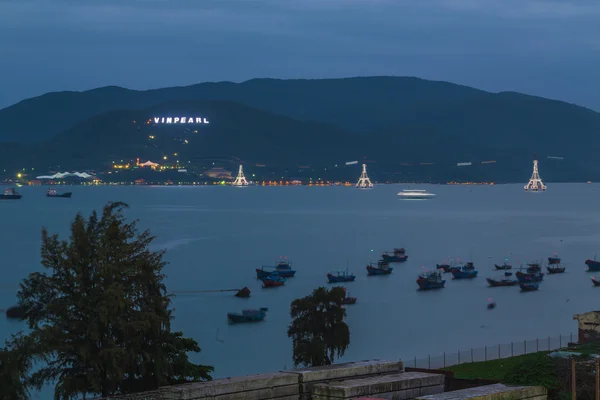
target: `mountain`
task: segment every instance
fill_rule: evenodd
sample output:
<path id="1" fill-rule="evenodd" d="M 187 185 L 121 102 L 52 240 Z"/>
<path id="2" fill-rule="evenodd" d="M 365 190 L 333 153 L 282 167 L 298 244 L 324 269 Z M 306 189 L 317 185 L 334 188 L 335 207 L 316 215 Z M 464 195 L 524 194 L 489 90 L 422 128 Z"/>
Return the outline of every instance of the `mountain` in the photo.
<path id="1" fill-rule="evenodd" d="M 211 83 L 144 91 L 136 91 L 115 87 L 106 87 L 83 92 L 52 93 L 26 100 L 0 111 L 0 140 L 28 142 L 45 149 L 40 156 L 59 160 L 50 153 L 61 154 L 60 161 L 75 164 L 88 160 L 81 149 L 91 136 L 113 144 L 97 144 L 105 150 L 95 161 L 140 149 L 119 150 L 121 146 L 130 146 L 130 127 L 126 121 L 149 117 L 153 113 L 173 113 L 170 108 L 185 104 L 190 114 L 201 114 L 218 104 L 266 113 L 263 119 L 249 119 L 247 124 L 232 123 L 233 114 L 219 114 L 209 129 L 222 129 L 209 145 L 197 149 L 199 157 L 216 157 L 222 154 L 272 165 L 286 164 L 287 168 L 310 164 L 322 164 L 322 170 L 353 158 L 369 161 L 380 176 L 389 179 L 460 179 L 524 181 L 529 176 L 534 152 L 540 157 L 542 172 L 552 180 L 600 180 L 600 165 L 595 164 L 596 148 L 600 148 L 600 114 L 588 109 L 563 102 L 511 92 L 491 93 L 455 84 L 404 77 L 367 77 L 361 78 L 306 80 L 255 79 L 238 84 L 229 82 Z M 277 116 L 286 119 L 295 135 L 287 135 L 283 130 L 267 135 Z M 457 168 L 459 162 L 473 162 L 472 168 Z M 318 126 L 326 140 L 311 132 Z M 564 157 L 563 160 L 547 159 L 548 156 Z M 102 138 L 96 134 L 97 129 L 106 133 Z M 497 164 L 479 164 L 493 159 Z M 302 155 L 293 155 L 302 148 Z M 225 129 L 236 129 L 226 134 Z"/>
<path id="2" fill-rule="evenodd" d="M 19 161 L 40 170 L 110 169 L 113 162 L 118 164 L 138 158 L 143 162 L 149 160 L 163 164 L 177 161 L 181 164 L 207 168 L 215 162 L 237 168 L 240 163 L 263 164 L 280 169 L 313 163 L 326 164 L 335 156 L 357 157 L 360 153 L 360 140 L 357 136 L 320 123 L 302 122 L 230 102 L 220 101 L 173 101 L 141 110 L 128 110 L 110 111 L 81 122 L 46 142 L 29 146 L 27 161 L 23 161 L 22 155 L 18 156 Z M 202 118 L 210 123 L 154 124 L 153 117 L 198 116 L 198 110 L 202 110 Z"/>

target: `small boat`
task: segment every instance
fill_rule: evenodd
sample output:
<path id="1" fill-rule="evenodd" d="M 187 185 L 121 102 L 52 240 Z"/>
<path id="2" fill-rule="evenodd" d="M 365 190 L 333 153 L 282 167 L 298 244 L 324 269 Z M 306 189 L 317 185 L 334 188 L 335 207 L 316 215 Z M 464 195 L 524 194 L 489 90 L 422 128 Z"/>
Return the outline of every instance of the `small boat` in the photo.
<path id="1" fill-rule="evenodd" d="M 518 284 L 518 280 L 508 279 L 507 278 L 503 279 L 497 280 L 490 278 L 486 278 L 487 281 L 490 287 L 498 287 L 511 286 L 515 286 Z"/>
<path id="2" fill-rule="evenodd" d="M 347 305 L 356 303 L 357 299 L 356 297 L 352 297 L 348 296 L 348 293 L 347 293 L 345 288 L 341 288 L 344 292 L 345 296 L 342 302 L 342 304 Z"/>
<path id="3" fill-rule="evenodd" d="M 248 287 L 244 287 L 236 292 L 235 297 L 246 298 L 250 297 L 251 292 L 249 288 Z"/>
<path id="4" fill-rule="evenodd" d="M 405 189 L 397 194 L 399 198 L 404 199 L 430 199 L 435 197 L 437 195 L 430 193 L 429 194 L 426 190 L 410 189 Z"/>
<path id="5" fill-rule="evenodd" d="M 438 271 L 426 272 L 420 275 L 416 281 L 419 287 L 419 290 L 429 290 L 445 288 L 444 287 L 446 281 L 442 278 L 442 274 Z"/>
<path id="6" fill-rule="evenodd" d="M 600 286 L 600 279 L 598 279 L 592 276 L 591 279 L 595 287 L 596 286 Z"/>
<path id="7" fill-rule="evenodd" d="M 228 320 L 232 323 L 237 323 L 258 322 L 263 321 L 269 308 L 261 308 L 257 310 L 255 309 L 248 309 L 244 310 L 240 313 L 227 313 Z"/>
<path id="8" fill-rule="evenodd" d="M 478 271 L 471 269 L 466 266 L 458 270 L 454 269 L 451 272 L 453 276 L 454 279 L 469 279 L 476 278 L 478 273 Z"/>
<path id="9" fill-rule="evenodd" d="M 10 188 L 5 190 L 3 194 L 0 194 L 0 200 L 12 200 L 21 199 L 22 195 L 17 192 L 14 188 Z"/>
<path id="10" fill-rule="evenodd" d="M 520 285 L 521 291 L 536 291 L 539 289 L 539 285 L 538 284 L 528 283 L 521 283 Z"/>
<path id="11" fill-rule="evenodd" d="M 547 270 L 549 274 L 555 274 L 564 273 L 566 269 L 566 267 L 562 267 L 558 264 L 553 264 L 553 266 L 549 265 L 547 266 Z"/>
<path id="12" fill-rule="evenodd" d="M 555 254 L 557 253 L 554 253 L 553 257 L 548 257 L 548 264 L 552 265 L 556 264 L 560 264 L 561 260 L 562 259 Z"/>
<path id="13" fill-rule="evenodd" d="M 263 283 L 263 288 L 277 287 L 285 285 L 286 279 L 280 276 L 277 272 L 273 272 L 272 274 L 267 277 L 261 279 Z"/>
<path id="14" fill-rule="evenodd" d="M 518 278 L 519 283 L 524 283 L 541 282 L 543 279 L 544 274 L 540 272 L 532 273 L 524 273 L 520 271 L 519 270 L 516 274 L 517 280 Z"/>
<path id="15" fill-rule="evenodd" d="M 337 270 L 337 274 L 329 273 L 327 274 L 328 282 L 330 283 L 351 282 L 355 280 L 356 276 L 353 274 L 349 273 L 347 269 L 345 270 L 347 271 L 343 271 Z"/>
<path id="16" fill-rule="evenodd" d="M 588 267 L 588 271 L 600 271 L 600 261 L 596 261 L 595 256 L 593 260 L 589 259 L 585 261 L 585 263 Z"/>
<path id="17" fill-rule="evenodd" d="M 440 270 L 440 269 L 444 271 L 444 273 L 450 273 L 453 267 L 453 263 L 449 263 L 448 265 L 444 259 L 444 263 L 442 264 L 436 264 L 436 269 Z"/>
<path id="18" fill-rule="evenodd" d="M 382 254 L 382 260 L 388 262 L 402 262 L 406 261 L 408 257 L 405 253 L 405 249 L 403 248 L 395 248 L 391 254 L 390 253 L 386 253 Z"/>
<path id="19" fill-rule="evenodd" d="M 508 270 L 512 269 L 512 265 L 510 265 L 505 262 L 501 265 L 494 264 L 496 270 Z"/>
<path id="20" fill-rule="evenodd" d="M 72 194 L 72 192 L 59 193 L 54 189 L 49 189 L 46 194 L 47 197 L 64 198 L 71 198 Z"/>
<path id="21" fill-rule="evenodd" d="M 369 264 L 366 268 L 369 276 L 374 275 L 387 275 L 392 273 L 393 269 L 394 268 L 390 267 L 388 263 L 382 260 L 378 260 L 377 266 L 373 266 L 373 263 Z"/>
<path id="22" fill-rule="evenodd" d="M 256 269 L 257 278 L 261 279 L 270 275 L 274 272 L 277 272 L 279 276 L 286 278 L 290 278 L 295 276 L 296 271 L 291 268 L 291 263 L 284 261 L 279 261 L 275 267 L 269 266 L 264 266 Z"/>

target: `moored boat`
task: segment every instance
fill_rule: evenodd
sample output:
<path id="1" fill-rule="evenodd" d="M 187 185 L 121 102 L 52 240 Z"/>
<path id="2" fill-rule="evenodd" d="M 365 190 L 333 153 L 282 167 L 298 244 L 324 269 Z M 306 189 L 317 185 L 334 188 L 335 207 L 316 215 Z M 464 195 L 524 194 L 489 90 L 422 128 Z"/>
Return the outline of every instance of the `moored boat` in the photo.
<path id="1" fill-rule="evenodd" d="M 505 278 L 503 279 L 498 279 L 498 280 L 490 278 L 486 278 L 487 281 L 490 287 L 497 287 L 514 286 L 518 284 L 518 280 Z"/>
<path id="2" fill-rule="evenodd" d="M 496 270 L 508 270 L 512 269 L 512 265 L 510 265 L 505 262 L 501 265 L 494 264 Z"/>
<path id="3" fill-rule="evenodd" d="M 418 285 L 420 290 L 427 290 L 440 289 L 444 287 L 446 281 L 442 278 L 442 274 L 438 271 L 425 272 L 418 277 L 417 281 L 416 281 Z"/>
<path id="4" fill-rule="evenodd" d="M 440 270 L 440 269 L 444 271 L 444 273 L 450 273 L 453 265 L 452 263 L 448 264 L 444 261 L 444 263 L 442 264 L 436 264 L 436 269 Z"/>
<path id="5" fill-rule="evenodd" d="M 46 194 L 47 197 L 64 198 L 71 198 L 72 194 L 72 192 L 59 193 L 54 189 L 49 189 Z"/>
<path id="6" fill-rule="evenodd" d="M 21 199 L 22 195 L 17 192 L 14 188 L 8 188 L 10 189 L 5 189 L 4 193 L 0 195 L 0 200 L 14 200 Z"/>
<path id="7" fill-rule="evenodd" d="M 538 284 L 528 283 L 521 283 L 520 285 L 521 291 L 536 291 L 539 289 L 539 285 Z"/>
<path id="8" fill-rule="evenodd" d="M 586 260 L 585 263 L 587 265 L 588 269 L 588 271 L 600 271 L 600 261 L 596 261 L 595 256 L 593 260 L 591 259 Z"/>
<path id="9" fill-rule="evenodd" d="M 346 289 L 342 287 L 343 293 L 344 291 L 345 296 L 342 302 L 342 304 L 347 305 L 356 303 L 357 299 L 356 297 L 350 297 L 346 291 Z"/>
<path id="10" fill-rule="evenodd" d="M 393 269 L 394 268 L 390 267 L 388 263 L 382 260 L 379 260 L 376 267 L 371 262 L 366 268 L 369 276 L 374 275 L 387 275 L 392 273 Z"/>
<path id="11" fill-rule="evenodd" d="M 561 265 L 559 264 L 553 264 L 547 266 L 547 270 L 549 274 L 556 274 L 563 273 L 566 271 L 566 267 L 559 266 Z"/>
<path id="12" fill-rule="evenodd" d="M 327 274 L 328 282 L 331 283 L 350 282 L 354 281 L 356 277 L 355 275 L 348 272 L 348 270 L 344 271 L 337 270 L 337 274 L 329 273 Z"/>
<path id="13" fill-rule="evenodd" d="M 519 270 L 516 274 L 517 280 L 518 278 L 519 283 L 524 283 L 541 282 L 543 279 L 544 274 L 540 272 L 530 273 L 524 273 L 520 271 Z"/>
<path id="14" fill-rule="evenodd" d="M 291 263 L 287 261 L 282 260 L 277 263 L 275 267 L 269 266 L 264 266 L 256 269 L 257 278 L 261 279 L 270 275 L 274 272 L 277 272 L 279 276 L 286 278 L 290 278 L 295 276 L 296 271 L 291 268 Z"/>
<path id="15" fill-rule="evenodd" d="M 561 258 L 557 256 L 555 253 L 553 257 L 548 257 L 548 263 L 551 265 L 556 264 L 560 264 L 561 260 Z"/>
<path id="16" fill-rule="evenodd" d="M 432 193 L 428 193 L 426 190 L 412 189 L 405 189 L 397 194 L 399 198 L 404 199 L 422 199 L 420 200 L 434 198 L 436 195 Z"/>
<path id="17" fill-rule="evenodd" d="M 465 266 L 460 269 L 453 269 L 451 272 L 453 276 L 453 279 L 469 279 L 476 278 L 478 273 L 478 271 L 470 268 L 466 266 Z"/>
<path id="18" fill-rule="evenodd" d="M 382 260 L 388 262 L 403 262 L 407 260 L 408 256 L 405 254 L 406 252 L 404 248 L 395 248 L 391 254 L 386 252 L 382 254 Z"/>
<path id="19" fill-rule="evenodd" d="M 597 278 L 593 276 L 592 275 L 591 279 L 595 287 L 596 286 L 600 286 L 600 279 Z"/>
<path id="20" fill-rule="evenodd" d="M 272 274 L 267 277 L 261 279 L 263 283 L 263 288 L 265 288 L 276 287 L 285 285 L 286 279 L 280 276 L 277 272 L 273 272 Z"/>
<path id="21" fill-rule="evenodd" d="M 263 321 L 269 308 L 261 308 L 257 310 L 255 309 L 246 309 L 239 313 L 234 313 L 232 312 L 226 314 L 230 323 L 235 323 L 258 322 Z"/>

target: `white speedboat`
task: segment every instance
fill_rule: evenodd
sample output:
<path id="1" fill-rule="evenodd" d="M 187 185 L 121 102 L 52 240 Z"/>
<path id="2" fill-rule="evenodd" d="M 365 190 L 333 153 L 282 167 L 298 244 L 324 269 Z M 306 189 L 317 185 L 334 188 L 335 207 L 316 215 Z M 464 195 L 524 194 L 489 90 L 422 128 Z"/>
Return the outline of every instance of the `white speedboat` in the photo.
<path id="1" fill-rule="evenodd" d="M 398 193 L 398 196 L 403 199 L 430 199 L 435 197 L 437 195 L 430 193 L 429 194 L 426 190 L 410 189 L 406 189 L 401 192 Z"/>

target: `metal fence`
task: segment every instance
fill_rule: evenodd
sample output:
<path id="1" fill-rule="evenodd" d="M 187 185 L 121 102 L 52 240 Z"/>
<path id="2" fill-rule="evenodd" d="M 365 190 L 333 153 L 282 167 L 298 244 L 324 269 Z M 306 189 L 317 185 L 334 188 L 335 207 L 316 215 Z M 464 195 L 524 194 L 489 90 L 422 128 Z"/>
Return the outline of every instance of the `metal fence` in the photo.
<path id="1" fill-rule="evenodd" d="M 491 346 L 461 350 L 454 352 L 445 352 L 439 355 L 429 355 L 425 358 L 419 359 L 416 357 L 404 361 L 406 367 L 433 369 L 438 369 L 466 363 L 479 362 L 501 359 L 543 351 L 557 350 L 565 347 L 570 343 L 577 341 L 577 335 L 571 334 L 527 340 L 519 341 Z"/>

